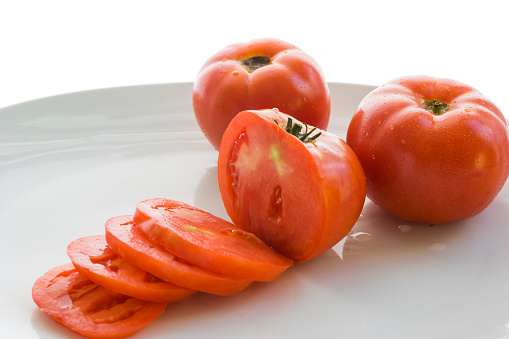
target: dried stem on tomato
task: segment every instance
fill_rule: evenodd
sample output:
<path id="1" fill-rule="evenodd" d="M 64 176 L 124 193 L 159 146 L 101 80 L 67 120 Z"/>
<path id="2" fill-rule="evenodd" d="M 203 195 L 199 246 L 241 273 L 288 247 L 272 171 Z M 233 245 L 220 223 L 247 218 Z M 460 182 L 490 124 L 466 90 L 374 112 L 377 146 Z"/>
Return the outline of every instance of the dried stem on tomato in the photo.
<path id="1" fill-rule="evenodd" d="M 269 57 L 262 55 L 258 56 L 256 56 L 248 58 L 243 59 L 241 62 L 243 67 L 244 67 L 249 71 L 247 72 L 251 73 L 258 69 L 271 63 L 271 59 Z"/>

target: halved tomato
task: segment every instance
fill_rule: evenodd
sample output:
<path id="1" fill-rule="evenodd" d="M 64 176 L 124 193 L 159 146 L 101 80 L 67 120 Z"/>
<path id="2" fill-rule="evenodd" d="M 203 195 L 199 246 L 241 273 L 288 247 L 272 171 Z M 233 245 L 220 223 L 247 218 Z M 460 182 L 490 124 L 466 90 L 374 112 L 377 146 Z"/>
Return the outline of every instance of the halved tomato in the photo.
<path id="1" fill-rule="evenodd" d="M 237 279 L 209 271 L 187 262 L 173 255 L 162 247 L 150 241 L 143 231 L 134 223 L 131 216 L 118 216 L 110 219 L 106 222 L 105 229 L 105 234 L 106 240 L 111 249 L 132 263 L 144 270 L 166 281 L 172 282 L 177 285 L 200 291 L 218 295 L 233 295 L 239 293 L 248 287 L 253 281 Z"/>
<path id="2" fill-rule="evenodd" d="M 259 281 L 270 281 L 279 278 L 282 273 L 292 265 L 292 261 L 274 251 L 255 235 L 244 230 L 223 219 L 184 203 L 167 199 L 150 199 L 138 203 L 136 209 L 133 220 L 145 233 L 151 241 L 162 246 L 174 255 L 203 268 L 222 274 L 235 277 L 241 279 Z"/>
<path id="3" fill-rule="evenodd" d="M 181 300 L 187 298 L 198 291 L 186 288 L 164 281 L 132 264 L 132 263 L 117 254 L 108 246 L 104 235 L 82 237 L 71 242 L 68 247 L 67 252 L 76 269 L 90 280 L 115 292 L 150 301 L 167 303 Z"/>
<path id="4" fill-rule="evenodd" d="M 32 296 L 34 301 L 43 312 L 56 321 L 73 331 L 89 338 L 124 338 L 142 329 L 158 317 L 164 312 L 166 304 L 146 301 L 119 294 L 94 283 L 78 272 L 72 264 L 68 263 L 51 269 L 35 282 L 32 289 Z"/>
<path id="5" fill-rule="evenodd" d="M 275 250 L 298 262 L 307 261 L 327 251 L 349 232 L 359 217 L 365 201 L 366 187 L 365 175 L 358 159 L 350 147 L 336 135 L 307 125 L 276 109 L 244 111 L 235 116 L 224 133 L 219 153 L 218 166 L 218 178 L 220 190 L 226 211 L 235 225 L 255 234 Z"/>

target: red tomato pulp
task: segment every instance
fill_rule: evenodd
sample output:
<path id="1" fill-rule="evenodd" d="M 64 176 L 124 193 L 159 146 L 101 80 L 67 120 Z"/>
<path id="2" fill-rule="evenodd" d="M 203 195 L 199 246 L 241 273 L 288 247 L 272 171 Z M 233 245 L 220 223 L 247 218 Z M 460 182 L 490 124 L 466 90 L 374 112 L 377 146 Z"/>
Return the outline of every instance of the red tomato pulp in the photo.
<path id="1" fill-rule="evenodd" d="M 211 271 L 244 280 L 265 281 L 276 280 L 287 269 L 292 265 L 292 261 L 277 253 L 256 236 L 220 218 L 184 203 L 168 199 L 150 199 L 138 203 L 133 220 L 145 233 L 150 240 L 160 245 L 173 254 L 195 265 Z"/>
<path id="2" fill-rule="evenodd" d="M 166 303 L 157 303 L 141 300 L 116 293 L 94 283 L 76 271 L 73 265 L 69 263 L 51 269 L 36 281 L 32 289 L 32 295 L 33 299 L 40 309 L 54 320 L 75 332 L 90 338 L 124 338 L 135 333 L 145 327 L 162 314 L 166 307 Z"/>

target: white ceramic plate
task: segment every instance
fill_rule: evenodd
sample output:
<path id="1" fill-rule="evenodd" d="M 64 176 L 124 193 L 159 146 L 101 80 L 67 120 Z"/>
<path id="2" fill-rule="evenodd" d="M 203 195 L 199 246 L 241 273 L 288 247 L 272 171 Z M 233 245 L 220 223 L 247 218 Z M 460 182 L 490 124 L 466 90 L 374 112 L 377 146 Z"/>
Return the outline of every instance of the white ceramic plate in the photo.
<path id="1" fill-rule="evenodd" d="M 147 198 L 166 197 L 189 203 L 222 217 L 226 217 L 217 186 L 215 162 L 218 156 L 202 135 L 194 119 L 191 103 L 191 83 L 141 86 L 98 90 L 52 97 L 0 109 L 0 260 L 1 264 L 0 293 L 0 338 L 73 338 L 78 336 L 52 321 L 37 309 L 31 298 L 31 288 L 34 281 L 52 267 L 68 262 L 66 244 L 79 237 L 103 233 L 104 221 L 113 216 L 133 213 L 137 202 Z M 432 227 L 404 222 L 385 213 L 368 201 L 353 231 L 332 250 L 311 262 L 293 267 L 276 282 L 255 284 L 238 296 L 226 297 L 198 294 L 186 300 L 169 305 L 163 316 L 133 337 L 140 338 L 363 338 L 490 339 L 509 338 L 509 194 L 507 186 L 483 213 L 466 221 Z M 333 106 L 330 130 L 344 138 L 351 115 L 360 101 L 373 87 L 347 84 L 330 84 Z"/>

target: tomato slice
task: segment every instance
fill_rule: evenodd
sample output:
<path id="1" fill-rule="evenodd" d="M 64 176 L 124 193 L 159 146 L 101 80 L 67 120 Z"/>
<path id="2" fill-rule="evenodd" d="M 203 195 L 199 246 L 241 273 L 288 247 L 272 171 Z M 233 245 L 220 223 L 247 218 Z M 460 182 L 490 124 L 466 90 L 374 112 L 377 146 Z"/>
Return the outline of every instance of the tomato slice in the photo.
<path id="1" fill-rule="evenodd" d="M 104 235 L 82 237 L 71 242 L 68 247 L 67 252 L 76 269 L 90 280 L 115 292 L 141 299 L 156 302 L 163 302 L 167 303 L 182 300 L 197 292 L 196 291 L 166 282 L 145 271 L 134 265 L 124 258 L 118 255 L 108 246 Z"/>
<path id="2" fill-rule="evenodd" d="M 253 281 L 238 279 L 219 274 L 202 268 L 187 262 L 173 255 L 162 247 L 157 245 L 148 239 L 144 232 L 134 223 L 131 216 L 118 216 L 110 219 L 106 222 L 105 229 L 105 236 L 108 244 L 114 252 L 118 253 L 135 265 L 148 272 L 166 281 L 171 282 L 177 285 L 200 291 L 223 296 L 232 295 L 239 293 L 248 287 Z"/>
<path id="3" fill-rule="evenodd" d="M 138 203 L 133 218 L 134 222 L 145 232 L 150 240 L 157 244 L 163 245 L 166 250 L 179 257 L 200 267 L 222 274 L 248 280 L 261 281 L 269 281 L 276 280 L 287 269 L 292 265 L 293 261 L 275 252 L 256 236 L 239 228 L 227 221 L 197 208 L 181 202 L 167 199 L 150 199 Z"/>
<path id="4" fill-rule="evenodd" d="M 78 272 L 72 264 L 68 263 L 51 269 L 35 282 L 32 289 L 32 296 L 34 301 L 43 312 L 56 321 L 73 331 L 89 338 L 124 338 L 142 329 L 154 320 L 164 312 L 166 304 L 146 301 L 119 294 L 94 283 Z"/>

